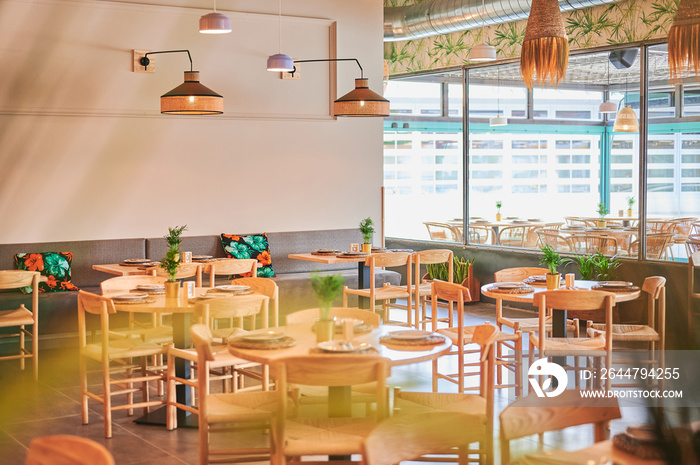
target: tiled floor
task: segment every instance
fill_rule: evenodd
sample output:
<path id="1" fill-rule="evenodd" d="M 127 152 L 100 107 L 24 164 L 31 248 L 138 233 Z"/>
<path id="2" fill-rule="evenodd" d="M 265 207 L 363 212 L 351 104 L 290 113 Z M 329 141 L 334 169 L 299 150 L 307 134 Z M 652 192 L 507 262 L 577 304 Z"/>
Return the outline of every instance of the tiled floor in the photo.
<path id="1" fill-rule="evenodd" d="M 114 438 L 105 439 L 100 403 L 90 401 L 90 425 L 81 425 L 77 349 L 62 350 L 45 350 L 40 353 L 40 378 L 38 382 L 33 381 L 28 371 L 21 372 L 17 361 L 0 362 L 0 463 L 4 465 L 22 465 L 30 442 L 33 437 L 57 434 L 71 434 L 91 438 L 104 445 L 112 452 L 118 465 L 156 464 L 161 465 L 198 464 L 198 438 L 196 430 L 183 428 L 168 432 L 164 427 L 138 425 L 123 411 L 114 412 Z M 431 390 L 431 366 L 429 362 L 393 369 L 390 383 L 406 390 Z M 574 449 L 590 444 L 592 437 L 591 428 L 585 427 L 554 434 L 546 439 L 546 446 Z M 489 304 L 477 303 L 467 306 L 467 324 L 481 324 L 486 321 L 494 321 L 494 306 Z M 624 410 L 623 419 L 613 422 L 611 427 L 613 434 L 622 430 L 629 424 L 640 424 L 646 417 L 646 409 L 641 407 Z M 496 395 L 496 415 L 512 400 L 513 392 L 500 391 Z M 513 448 L 514 454 L 535 449 L 535 441 L 521 439 Z M 440 385 L 440 390 L 455 391 L 454 386 Z M 250 441 L 266 438 L 259 437 Z"/>

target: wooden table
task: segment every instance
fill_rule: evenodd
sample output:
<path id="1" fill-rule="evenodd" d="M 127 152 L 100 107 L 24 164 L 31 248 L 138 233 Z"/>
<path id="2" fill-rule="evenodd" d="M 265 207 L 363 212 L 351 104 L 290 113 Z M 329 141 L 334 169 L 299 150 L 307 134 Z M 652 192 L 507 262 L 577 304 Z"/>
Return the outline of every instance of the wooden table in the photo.
<path id="1" fill-rule="evenodd" d="M 93 265 L 92 268 L 94 270 L 103 272 L 119 276 L 136 275 L 155 275 L 155 270 L 147 269 L 140 269 L 140 266 L 127 266 L 119 264 L 100 264 L 96 265 Z"/>
<path id="2" fill-rule="evenodd" d="M 542 221 L 514 220 L 493 221 L 479 220 L 474 221 L 470 220 L 468 226 L 490 227 L 493 232 L 493 245 L 499 245 L 499 231 L 501 227 L 542 227 L 546 225 L 546 223 Z M 458 222 L 453 220 L 446 223 L 452 226 L 463 226 L 463 222 Z"/>
<path id="3" fill-rule="evenodd" d="M 184 289 L 180 291 L 181 299 L 168 299 L 163 295 L 154 295 L 155 302 L 121 304 L 117 301 L 113 301 L 118 311 L 140 313 L 169 313 L 173 315 L 172 321 L 173 329 L 173 343 L 176 348 L 190 348 L 191 344 L 189 328 L 193 323 L 193 316 L 199 305 L 206 302 L 206 300 L 191 304 L 184 296 Z M 135 420 L 136 423 L 145 424 L 166 425 L 166 405 Z M 185 385 L 176 385 L 176 397 L 178 402 L 187 405 L 192 405 L 191 390 Z M 181 358 L 176 358 L 176 376 L 183 378 L 191 378 L 190 362 Z M 198 420 L 189 412 L 178 410 L 178 425 L 197 428 Z M 194 296 L 200 296 L 206 293 L 210 288 L 196 287 Z M 269 297 L 258 294 L 262 301 Z M 265 319 L 268 312 L 266 307 L 263 319 Z M 123 291 L 110 294 L 124 293 Z M 236 295 L 229 298 L 235 299 Z"/>
<path id="4" fill-rule="evenodd" d="M 293 259 L 308 261 L 319 263 L 330 264 L 350 263 L 354 262 L 358 263 L 358 289 L 367 289 L 371 287 L 370 278 L 370 273 L 369 268 L 365 263 L 367 255 L 363 256 L 343 258 L 340 258 L 334 255 L 317 255 L 310 253 L 300 253 L 296 254 L 288 254 L 288 258 Z M 366 298 L 358 296 L 358 308 L 370 308 Z"/>
<path id="5" fill-rule="evenodd" d="M 527 294 L 510 294 L 499 292 L 492 290 L 494 283 L 482 285 L 481 290 L 482 294 L 496 300 L 496 304 L 500 311 L 502 308 L 502 301 L 523 302 L 533 303 L 534 295 L 540 292 L 547 291 L 546 286 L 532 286 L 534 291 Z M 552 316 L 552 329 L 554 337 L 566 337 L 566 332 L 567 310 L 555 310 Z M 615 293 L 615 303 L 635 300 L 640 296 L 642 290 L 638 290 L 633 292 L 619 292 Z M 597 281 L 575 280 L 575 288 L 590 289 L 598 283 Z"/>

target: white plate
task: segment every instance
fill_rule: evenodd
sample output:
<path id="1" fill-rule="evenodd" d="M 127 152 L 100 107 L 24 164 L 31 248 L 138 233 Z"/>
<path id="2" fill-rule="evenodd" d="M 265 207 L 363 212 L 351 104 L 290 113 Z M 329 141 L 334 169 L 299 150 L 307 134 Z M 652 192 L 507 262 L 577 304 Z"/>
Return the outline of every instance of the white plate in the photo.
<path id="1" fill-rule="evenodd" d="M 317 344 L 317 347 L 323 351 L 328 352 L 345 353 L 349 353 L 358 352 L 367 349 L 372 346 L 368 343 L 364 342 L 360 343 L 356 342 L 339 340 L 329 341 L 322 342 Z"/>
<path id="2" fill-rule="evenodd" d="M 140 284 L 135 287 L 140 290 L 158 291 L 163 290 L 165 289 L 164 285 L 160 284 Z"/>
<path id="3" fill-rule="evenodd" d="M 529 221 L 525 220 L 512 220 L 512 223 L 517 224 L 527 223 Z"/>
<path id="4" fill-rule="evenodd" d="M 534 275 L 527 278 L 528 280 L 536 282 L 546 282 L 546 276 L 544 275 Z"/>
<path id="5" fill-rule="evenodd" d="M 142 263 L 149 262 L 152 260 L 148 259 L 143 259 L 139 258 L 137 259 L 126 259 L 121 262 L 126 263 Z"/>
<path id="6" fill-rule="evenodd" d="M 597 284 L 601 287 L 633 287 L 633 282 L 616 281 L 602 281 Z"/>
<path id="7" fill-rule="evenodd" d="M 215 289 L 226 292 L 233 292 L 244 291 L 250 289 L 250 286 L 246 285 L 219 285 L 221 286 L 216 286 Z"/>
<path id="8" fill-rule="evenodd" d="M 500 283 L 494 284 L 493 288 L 498 289 L 520 289 L 528 287 L 525 283 L 519 282 L 502 282 L 504 283 Z"/>
<path id="9" fill-rule="evenodd" d="M 543 221 L 539 218 L 529 218 L 526 220 L 536 222 L 540 222 Z"/>
<path id="10" fill-rule="evenodd" d="M 213 256 L 209 255 L 192 255 L 192 259 L 195 260 L 204 260 L 213 258 Z"/>
<path id="11" fill-rule="evenodd" d="M 336 249 L 317 249 L 316 253 L 340 253 L 340 251 Z"/>
<path id="12" fill-rule="evenodd" d="M 360 326 L 364 324 L 364 321 L 360 319 L 348 318 L 339 318 L 341 319 L 336 319 L 335 322 L 336 327 L 340 327 L 344 326 L 344 322 L 347 321 L 351 321 L 354 327 Z"/>
<path id="13" fill-rule="evenodd" d="M 239 339 L 251 342 L 268 342 L 277 340 L 282 338 L 286 335 L 282 332 L 273 330 L 264 329 L 266 330 L 261 330 L 251 331 L 236 337 Z"/>
<path id="14" fill-rule="evenodd" d="M 231 297 L 231 293 L 215 292 L 209 292 L 199 296 L 202 299 L 226 298 Z"/>
<path id="15" fill-rule="evenodd" d="M 429 331 L 411 330 L 401 330 L 399 331 L 389 332 L 388 336 L 393 339 L 404 340 L 418 340 L 425 339 L 433 333 Z"/>
<path id="16" fill-rule="evenodd" d="M 146 293 L 123 293 L 125 294 L 120 294 L 114 295 L 110 298 L 113 300 L 130 301 L 137 300 L 141 300 L 149 297 L 150 296 Z"/>

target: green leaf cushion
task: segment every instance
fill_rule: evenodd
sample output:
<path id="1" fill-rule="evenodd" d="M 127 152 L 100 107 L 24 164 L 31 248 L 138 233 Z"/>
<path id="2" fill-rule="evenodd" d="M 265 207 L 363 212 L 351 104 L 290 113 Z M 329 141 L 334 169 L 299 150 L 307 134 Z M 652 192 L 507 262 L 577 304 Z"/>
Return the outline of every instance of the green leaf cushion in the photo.
<path id="1" fill-rule="evenodd" d="M 53 292 L 76 291 L 80 289 L 71 283 L 71 266 L 73 257 L 73 253 L 69 252 L 45 252 L 43 253 L 19 253 L 15 255 L 15 260 L 18 270 L 38 271 L 48 279 L 44 282 L 39 282 L 38 287 L 39 292 Z M 23 293 L 28 294 L 32 292 L 32 287 L 28 286 L 21 289 Z"/>
<path id="2" fill-rule="evenodd" d="M 275 276 L 270 255 L 268 238 L 266 233 L 247 235 L 231 235 L 221 233 L 221 239 L 222 245 L 228 258 L 247 259 L 257 259 L 260 264 L 257 271 L 257 277 L 271 277 Z"/>

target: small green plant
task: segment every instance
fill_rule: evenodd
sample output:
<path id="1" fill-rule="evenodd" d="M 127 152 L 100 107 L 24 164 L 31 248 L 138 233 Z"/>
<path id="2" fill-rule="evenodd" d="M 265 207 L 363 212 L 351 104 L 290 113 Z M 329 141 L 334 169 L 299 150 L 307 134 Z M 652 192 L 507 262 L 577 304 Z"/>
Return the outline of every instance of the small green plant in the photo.
<path id="1" fill-rule="evenodd" d="M 453 259 L 453 282 L 457 283 L 461 283 L 469 277 L 469 265 L 474 263 L 474 258 L 470 259 L 455 257 Z M 429 264 L 426 266 L 430 280 L 435 279 L 445 281 L 449 281 L 449 267 L 447 263 L 439 263 L 435 264 Z"/>
<path id="2" fill-rule="evenodd" d="M 540 249 L 544 255 L 541 258 L 539 263 L 548 267 L 550 274 L 556 274 L 558 267 L 569 263 L 572 260 L 568 259 L 562 258 L 557 251 L 556 251 L 549 245 L 544 245 L 546 246 L 540 248 Z"/>
<path id="3" fill-rule="evenodd" d="M 364 219 L 360 222 L 359 229 L 363 236 L 364 242 L 365 244 L 371 243 L 373 235 L 375 231 L 372 219 L 368 217 Z"/>
<path id="4" fill-rule="evenodd" d="M 168 282 L 176 282 L 176 276 L 179 264 L 180 252 L 179 247 L 181 243 L 181 234 L 186 230 L 187 226 L 185 225 L 181 227 L 177 226 L 174 228 L 168 228 L 169 233 L 164 237 L 168 245 L 168 249 L 165 256 L 161 260 L 161 267 L 165 270 L 168 275 Z"/>
<path id="5" fill-rule="evenodd" d="M 596 272 L 596 264 L 593 255 L 576 255 L 575 259 L 582 280 L 593 280 Z"/>
<path id="6" fill-rule="evenodd" d="M 614 255 L 610 257 L 605 256 L 599 249 L 596 254 L 592 255 L 592 259 L 595 265 L 595 278 L 600 281 L 611 281 L 616 279 L 616 269 L 620 266 L 621 262 L 617 255 Z"/>
<path id="7" fill-rule="evenodd" d="M 597 208 L 597 212 L 600 218 L 604 220 L 605 217 L 609 212 L 605 203 L 604 202 L 600 202 Z"/>
<path id="8" fill-rule="evenodd" d="M 497 213 L 501 214 L 500 213 L 500 210 L 502 206 L 502 201 L 498 200 L 497 202 L 496 200 Z"/>
<path id="9" fill-rule="evenodd" d="M 629 196 L 631 197 L 627 197 L 627 199 L 628 209 L 632 210 L 634 203 L 635 205 L 635 200 L 634 196 Z"/>
<path id="10" fill-rule="evenodd" d="M 314 271 L 311 275 L 310 279 L 312 288 L 319 302 L 320 316 L 320 320 L 330 320 L 330 309 L 334 300 L 338 298 L 343 292 L 343 287 L 345 279 L 341 274 L 321 275 L 318 271 Z"/>

